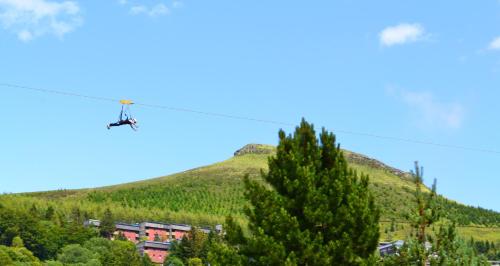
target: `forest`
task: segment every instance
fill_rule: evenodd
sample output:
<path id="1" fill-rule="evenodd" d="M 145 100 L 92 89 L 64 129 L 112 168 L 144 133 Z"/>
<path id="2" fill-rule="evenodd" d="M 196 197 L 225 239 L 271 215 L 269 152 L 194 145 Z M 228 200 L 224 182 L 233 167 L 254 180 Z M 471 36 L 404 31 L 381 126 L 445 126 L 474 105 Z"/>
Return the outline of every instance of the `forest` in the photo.
<path id="1" fill-rule="evenodd" d="M 275 265 L 279 262 L 289 261 L 290 265 L 304 265 L 313 260 L 312 266 L 336 261 L 343 265 L 362 265 L 372 263 L 383 265 L 403 265 L 415 260 L 428 260 L 435 265 L 442 265 L 443 261 L 463 258 L 480 265 L 487 259 L 494 260 L 499 258 L 498 228 L 500 221 L 500 214 L 493 211 L 463 205 L 440 196 L 435 189 L 424 186 L 418 174 L 405 177 L 395 176 L 386 169 L 374 168 L 362 163 L 349 161 L 349 153 L 333 146 L 334 138 L 326 132 L 322 133 L 321 145 L 314 141 L 315 131 L 304 121 L 302 131 L 295 132 L 296 137 L 280 135 L 280 144 L 270 156 L 266 154 L 244 154 L 220 163 L 167 177 L 97 189 L 81 190 L 65 190 L 20 194 L 5 194 L 0 197 L 0 261 L 6 265 L 24 263 L 28 265 L 150 265 L 151 261 L 137 253 L 134 244 L 122 240 L 110 241 L 114 222 L 137 222 L 151 220 L 192 224 L 196 226 L 213 226 L 218 223 L 224 223 L 225 235 L 203 235 L 195 229 L 180 242 L 174 244 L 168 265 L 245 265 L 259 256 L 262 261 L 253 265 Z M 388 239 L 403 239 L 407 242 L 397 257 L 384 258 L 377 256 L 376 247 L 379 242 Z M 100 230 L 83 226 L 86 219 L 98 219 L 108 222 Z M 262 254 L 261 245 L 269 245 L 271 254 Z M 466 233 L 470 227 L 490 234 Z M 427 242 L 432 243 L 432 250 L 423 248 Z M 432 261 L 431 256 L 437 256 L 441 261 Z M 341 246 L 351 247 L 342 251 Z"/>

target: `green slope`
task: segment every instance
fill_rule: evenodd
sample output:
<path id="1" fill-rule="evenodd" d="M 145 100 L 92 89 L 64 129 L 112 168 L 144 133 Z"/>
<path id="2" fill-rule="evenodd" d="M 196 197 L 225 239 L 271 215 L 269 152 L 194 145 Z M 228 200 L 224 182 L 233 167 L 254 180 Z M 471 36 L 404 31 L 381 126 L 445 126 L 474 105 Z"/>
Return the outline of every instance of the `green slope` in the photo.
<path id="1" fill-rule="evenodd" d="M 28 209 L 35 204 L 39 210 L 51 205 L 60 212 L 68 212 L 77 207 L 89 217 L 99 217 L 106 207 L 110 207 L 118 219 L 125 221 L 160 220 L 203 225 L 221 223 L 227 215 L 232 215 L 244 223 L 243 209 L 246 203 L 243 194 L 243 176 L 247 174 L 253 178 L 260 179 L 260 170 L 267 171 L 267 159 L 274 151 L 274 147 L 262 145 L 252 145 L 240 150 L 236 156 L 222 162 L 172 175 L 131 183 L 93 189 L 77 190 L 64 190 L 14 195 L 2 195 L 2 204 L 14 204 L 20 208 Z M 406 213 L 412 208 L 413 184 L 408 174 L 356 153 L 344 151 L 351 167 L 360 173 L 364 173 L 370 176 L 371 186 L 382 212 L 382 229 L 389 225 L 389 221 L 395 220 L 400 225 L 394 235 L 400 237 L 408 232 L 408 226 L 404 222 Z M 466 206 L 443 198 L 441 203 L 450 219 L 457 220 L 466 236 L 473 235 L 477 238 L 500 241 L 500 213 Z"/>

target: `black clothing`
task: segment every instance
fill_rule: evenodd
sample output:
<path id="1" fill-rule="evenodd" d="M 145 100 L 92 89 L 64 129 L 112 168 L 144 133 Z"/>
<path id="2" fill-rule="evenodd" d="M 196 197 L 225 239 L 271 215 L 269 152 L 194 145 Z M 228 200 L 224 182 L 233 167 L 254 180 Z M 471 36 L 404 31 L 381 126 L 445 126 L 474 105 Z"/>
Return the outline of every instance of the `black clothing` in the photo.
<path id="1" fill-rule="evenodd" d="M 130 119 L 125 119 L 127 120 L 121 120 L 115 123 L 111 123 L 108 125 L 108 129 L 112 128 L 110 127 L 115 127 L 125 125 L 130 125 L 130 126 L 133 130 L 137 130 L 137 126 L 135 122 Z"/>
<path id="2" fill-rule="evenodd" d="M 111 127 L 124 125 L 126 124 L 131 125 L 132 123 L 131 121 L 127 120 L 121 120 L 116 123 L 110 123 L 109 126 Z"/>

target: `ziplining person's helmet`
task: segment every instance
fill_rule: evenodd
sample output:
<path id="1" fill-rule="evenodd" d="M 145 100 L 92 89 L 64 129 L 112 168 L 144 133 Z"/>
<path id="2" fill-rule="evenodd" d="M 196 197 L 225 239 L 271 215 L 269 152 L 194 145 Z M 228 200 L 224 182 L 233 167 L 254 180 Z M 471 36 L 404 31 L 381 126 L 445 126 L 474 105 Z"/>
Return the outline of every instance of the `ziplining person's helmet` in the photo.
<path id="1" fill-rule="evenodd" d="M 131 120 L 134 124 L 137 123 L 137 120 L 134 118 L 131 119 Z"/>

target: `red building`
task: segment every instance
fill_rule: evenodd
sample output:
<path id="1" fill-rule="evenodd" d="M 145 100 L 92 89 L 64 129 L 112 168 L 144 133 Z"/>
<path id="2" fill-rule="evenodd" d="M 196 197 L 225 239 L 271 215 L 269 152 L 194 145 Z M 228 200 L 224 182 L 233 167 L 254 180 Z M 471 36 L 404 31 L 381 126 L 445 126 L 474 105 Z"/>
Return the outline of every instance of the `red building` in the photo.
<path id="1" fill-rule="evenodd" d="M 153 222 L 144 222 L 140 224 L 140 236 L 147 240 L 147 241 L 164 242 L 168 241 L 170 239 L 169 234 L 169 226 L 168 224 Z"/>
<path id="2" fill-rule="evenodd" d="M 149 241 L 157 241 L 162 242 L 176 240 L 180 240 L 186 234 L 191 230 L 191 226 L 187 225 L 177 224 L 169 224 L 153 222 L 144 222 L 140 224 L 140 236 L 145 238 Z"/>
<path id="3" fill-rule="evenodd" d="M 145 241 L 138 244 L 137 243 L 137 247 L 141 255 L 143 255 L 147 254 L 150 258 L 153 263 L 162 264 L 163 264 L 165 260 L 168 256 L 170 248 L 170 243 L 168 242 L 159 242 L 149 241 Z"/>
<path id="4" fill-rule="evenodd" d="M 144 223 L 137 224 L 115 223 L 116 229 L 113 239 L 115 239 L 120 235 L 124 237 L 128 240 L 135 243 L 141 255 L 147 254 L 154 263 L 163 264 L 169 253 L 171 242 L 181 240 L 183 236 L 190 232 L 192 228 L 191 226 L 183 224 L 171 224 L 155 222 L 142 222 Z M 84 222 L 86 226 L 100 227 L 100 220 L 89 220 Z M 222 225 L 216 225 L 216 233 L 221 233 L 222 229 Z M 210 233 L 210 229 L 202 228 L 200 230 L 206 233 Z"/>
<path id="5" fill-rule="evenodd" d="M 169 232 L 170 234 L 170 240 L 181 240 L 183 236 L 187 234 L 192 229 L 191 226 L 187 225 L 179 224 L 170 224 Z"/>
<path id="6" fill-rule="evenodd" d="M 135 224 L 135 225 L 120 223 L 116 223 L 116 230 L 114 234 L 115 239 L 119 234 L 123 235 L 126 239 L 135 243 L 138 243 L 140 239 L 140 228 L 139 224 Z"/>

